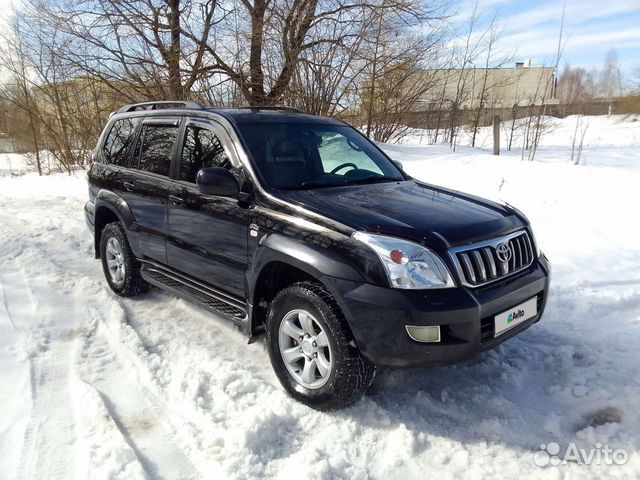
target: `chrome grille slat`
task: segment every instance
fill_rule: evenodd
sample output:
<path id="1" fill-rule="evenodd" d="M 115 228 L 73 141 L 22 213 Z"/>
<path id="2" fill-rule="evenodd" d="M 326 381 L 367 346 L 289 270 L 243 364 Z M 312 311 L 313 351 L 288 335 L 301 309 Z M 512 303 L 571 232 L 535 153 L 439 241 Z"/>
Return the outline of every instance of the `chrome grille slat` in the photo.
<path id="1" fill-rule="evenodd" d="M 508 262 L 505 262 L 499 261 L 500 268 L 501 272 L 500 276 L 506 276 L 509 272 L 509 266 Z"/>
<path id="2" fill-rule="evenodd" d="M 488 241 L 451 249 L 450 254 L 455 263 L 461 278 L 466 286 L 477 287 L 505 278 L 529 267 L 533 261 L 534 255 L 532 244 L 527 231 L 521 231 Z M 501 261 L 496 248 L 503 243 L 510 247 L 511 256 L 508 261 Z"/>
<path id="3" fill-rule="evenodd" d="M 528 257 L 527 263 L 531 263 L 531 262 L 534 257 L 534 252 L 533 248 L 532 243 L 528 235 L 527 234 L 524 238 L 527 247 Z"/>
<path id="4" fill-rule="evenodd" d="M 463 260 L 465 266 L 467 275 L 471 282 L 475 283 L 476 281 L 475 273 L 473 269 L 472 265 L 469 259 L 468 255 L 463 253 L 462 255 L 461 253 L 462 262 Z"/>
<path id="5" fill-rule="evenodd" d="M 482 259 L 479 250 L 475 250 L 472 252 L 474 257 L 477 269 L 477 270 L 479 274 L 480 281 L 485 281 L 487 280 L 486 271 L 483 259 Z"/>
<path id="6" fill-rule="evenodd" d="M 516 238 L 516 243 L 518 244 L 519 262 L 519 267 L 521 267 L 526 264 L 526 261 L 525 256 L 526 258 L 525 250 L 524 241 L 521 236 Z"/>
<path id="7" fill-rule="evenodd" d="M 492 250 L 488 247 L 484 247 L 486 248 L 482 248 L 483 255 L 485 258 L 488 269 L 489 275 L 492 279 L 497 277 L 497 273 L 496 264 L 494 259 Z"/>
<path id="8" fill-rule="evenodd" d="M 510 243 L 512 247 L 514 260 L 514 270 L 519 269 L 522 265 L 521 250 L 519 240 L 517 237 L 510 241 Z"/>
<path id="9" fill-rule="evenodd" d="M 509 262 L 509 271 L 513 271 L 517 269 L 516 262 L 516 256 L 515 252 L 514 243 L 511 239 L 508 243 L 511 249 L 512 254 L 510 259 Z"/>

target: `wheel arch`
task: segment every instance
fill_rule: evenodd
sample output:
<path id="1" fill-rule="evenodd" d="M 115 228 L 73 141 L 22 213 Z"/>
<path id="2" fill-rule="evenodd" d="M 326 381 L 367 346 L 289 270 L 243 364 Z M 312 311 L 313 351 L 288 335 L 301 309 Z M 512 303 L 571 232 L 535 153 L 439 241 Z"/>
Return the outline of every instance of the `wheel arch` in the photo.
<path id="1" fill-rule="evenodd" d="M 262 333 L 270 303 L 278 292 L 289 285 L 305 281 L 309 281 L 319 284 L 329 292 L 336 300 L 338 304 L 342 304 L 335 291 L 329 283 L 325 281 L 325 277 L 330 276 L 347 277 L 364 281 L 361 275 L 354 269 L 343 263 L 339 264 L 326 253 L 299 243 L 293 249 L 290 240 L 279 236 L 278 240 L 261 245 L 257 250 L 252 263 L 254 267 L 249 270 L 248 297 L 251 303 L 251 311 L 249 329 L 249 334 L 253 337 Z M 277 245 L 276 249 L 270 246 Z"/>
<path id="2" fill-rule="evenodd" d="M 110 223 L 120 221 L 122 224 L 126 231 L 133 225 L 134 221 L 133 215 L 129 207 L 121 197 L 112 192 L 105 190 L 100 190 L 95 201 L 94 234 L 94 248 L 95 258 L 100 258 L 100 237 L 105 226 Z"/>

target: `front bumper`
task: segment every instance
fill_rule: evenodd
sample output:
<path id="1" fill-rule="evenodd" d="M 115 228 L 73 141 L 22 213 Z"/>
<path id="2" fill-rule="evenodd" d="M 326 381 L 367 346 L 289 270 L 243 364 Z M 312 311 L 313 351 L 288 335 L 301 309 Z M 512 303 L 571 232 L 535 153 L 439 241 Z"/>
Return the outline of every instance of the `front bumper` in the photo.
<path id="1" fill-rule="evenodd" d="M 449 364 L 469 358 L 482 351 L 490 349 L 523 331 L 541 318 L 546 305 L 551 270 L 544 255 L 526 270 L 500 282 L 474 289 L 458 288 L 431 290 L 402 290 L 355 282 L 324 276 L 323 281 L 330 289 L 344 312 L 360 351 L 370 360 L 378 366 L 397 367 Z M 535 296 L 538 298 L 538 315 L 498 336 L 494 337 L 494 316 Z M 405 329 L 406 325 L 428 326 L 440 325 L 441 341 L 437 343 L 420 343 L 410 338 Z"/>

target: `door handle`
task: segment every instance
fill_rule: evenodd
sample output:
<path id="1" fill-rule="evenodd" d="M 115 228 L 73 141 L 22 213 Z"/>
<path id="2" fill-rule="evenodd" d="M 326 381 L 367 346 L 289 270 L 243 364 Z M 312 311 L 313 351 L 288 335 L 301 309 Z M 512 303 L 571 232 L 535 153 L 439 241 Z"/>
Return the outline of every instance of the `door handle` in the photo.
<path id="1" fill-rule="evenodd" d="M 127 191 L 131 191 L 134 189 L 135 185 L 134 183 L 125 181 L 123 184 L 125 188 Z"/>
<path id="2" fill-rule="evenodd" d="M 184 199 L 173 195 L 169 195 L 169 200 L 173 205 L 178 206 L 182 205 L 184 203 Z"/>

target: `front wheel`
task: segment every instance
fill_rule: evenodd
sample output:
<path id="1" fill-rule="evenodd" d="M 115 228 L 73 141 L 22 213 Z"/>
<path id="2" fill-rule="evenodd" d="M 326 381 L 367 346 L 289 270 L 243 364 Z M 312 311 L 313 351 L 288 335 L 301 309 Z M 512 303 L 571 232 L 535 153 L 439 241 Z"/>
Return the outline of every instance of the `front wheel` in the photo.
<path id="1" fill-rule="evenodd" d="M 104 273 L 107 281 L 111 289 L 117 294 L 124 297 L 135 296 L 148 290 L 149 284 L 140 276 L 140 263 L 136 258 L 130 248 L 124 229 L 120 223 L 114 222 L 106 225 L 102 232 L 100 242 L 100 254 Z"/>
<path id="2" fill-rule="evenodd" d="M 335 410 L 345 407 L 359 399 L 370 385 L 375 375 L 375 366 L 364 357 L 357 348 L 341 311 L 335 300 L 322 286 L 307 282 L 292 285 L 279 292 L 272 303 L 267 320 L 267 342 L 272 365 L 285 390 L 293 397 L 311 407 L 320 410 Z"/>

